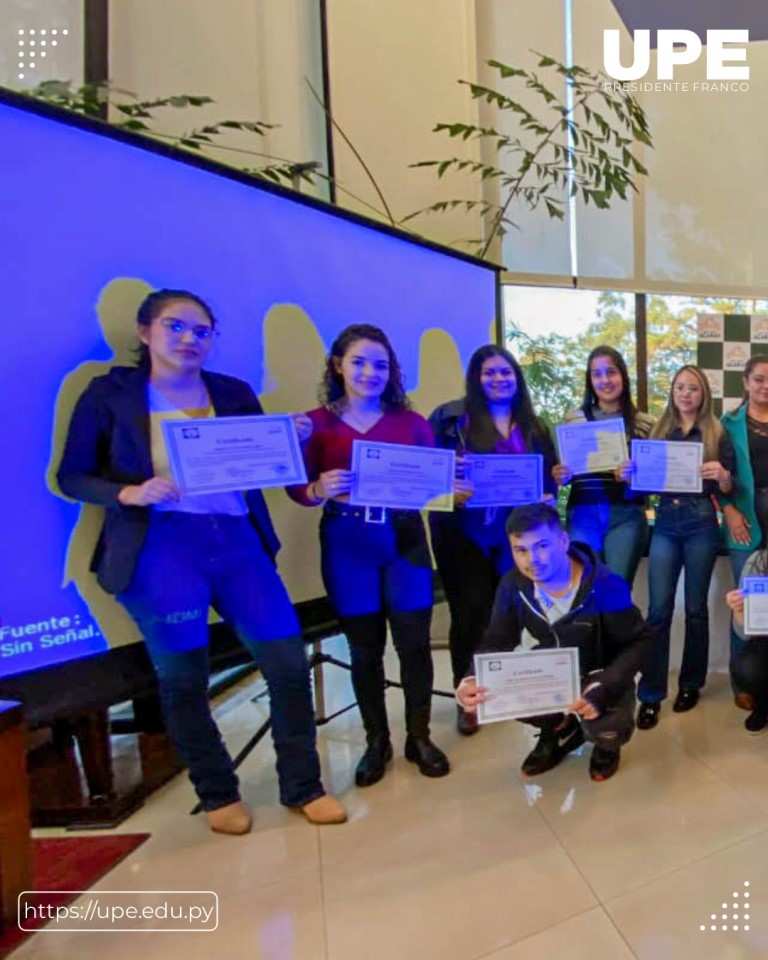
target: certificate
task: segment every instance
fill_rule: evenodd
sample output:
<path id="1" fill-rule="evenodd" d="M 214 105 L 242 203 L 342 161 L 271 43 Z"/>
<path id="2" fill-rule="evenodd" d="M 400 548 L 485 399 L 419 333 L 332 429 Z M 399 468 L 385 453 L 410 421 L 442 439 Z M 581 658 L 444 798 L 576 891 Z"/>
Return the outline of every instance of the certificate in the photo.
<path id="1" fill-rule="evenodd" d="M 164 420 L 162 424 L 171 473 L 175 483 L 187 496 L 307 483 L 307 479 L 301 450 L 292 416 L 286 414 Z"/>
<path id="2" fill-rule="evenodd" d="M 580 697 L 581 686 L 578 648 L 557 648 L 475 655 L 475 677 L 478 685 L 487 688 L 488 701 L 478 704 L 478 720 L 480 724 L 561 712 Z"/>
<path id="3" fill-rule="evenodd" d="M 449 512 L 453 510 L 453 486 L 455 463 L 455 451 L 412 445 L 368 442 L 363 440 L 353 440 L 351 468 L 353 479 L 349 500 L 350 504 L 398 509 L 431 510 Z"/>
<path id="4" fill-rule="evenodd" d="M 635 490 L 660 493 L 701 493 L 703 489 L 700 471 L 703 460 L 703 444 L 692 442 L 673 442 L 657 440 L 631 440 L 631 457 L 635 464 L 635 469 L 631 477 L 631 488 Z"/>
<path id="5" fill-rule="evenodd" d="M 610 471 L 628 459 L 624 420 L 620 417 L 603 420 L 589 421 L 557 425 L 556 432 L 560 462 L 568 466 L 574 475 Z"/>
<path id="6" fill-rule="evenodd" d="M 467 468 L 465 475 L 472 482 L 474 490 L 466 504 L 466 508 L 482 508 L 516 506 L 541 501 L 543 494 L 543 458 L 541 454 L 525 455 L 475 455 L 466 454 L 464 460 Z"/>
<path id="7" fill-rule="evenodd" d="M 741 587 L 745 595 L 744 612 L 744 631 L 746 636 L 768 636 L 768 577 L 744 577 Z"/>

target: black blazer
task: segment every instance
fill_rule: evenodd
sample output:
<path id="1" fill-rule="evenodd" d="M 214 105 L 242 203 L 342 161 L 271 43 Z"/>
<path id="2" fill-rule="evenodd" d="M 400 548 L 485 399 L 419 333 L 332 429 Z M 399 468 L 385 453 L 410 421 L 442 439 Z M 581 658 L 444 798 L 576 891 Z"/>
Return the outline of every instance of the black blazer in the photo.
<path id="1" fill-rule="evenodd" d="M 149 370 L 141 367 L 114 367 L 108 374 L 93 379 L 78 400 L 73 413 L 57 478 L 61 492 L 74 499 L 106 506 L 105 520 L 91 563 L 101 585 L 108 593 L 120 593 L 128 588 L 148 528 L 151 507 L 125 507 L 116 499 L 123 486 L 140 484 L 153 477 L 150 443 L 150 425 L 147 392 Z M 263 410 L 251 387 L 245 382 L 229 376 L 203 371 L 202 375 L 216 414 L 222 416 L 263 414 Z M 280 546 L 261 491 L 251 490 L 244 493 L 250 519 L 270 556 L 275 557 Z"/>

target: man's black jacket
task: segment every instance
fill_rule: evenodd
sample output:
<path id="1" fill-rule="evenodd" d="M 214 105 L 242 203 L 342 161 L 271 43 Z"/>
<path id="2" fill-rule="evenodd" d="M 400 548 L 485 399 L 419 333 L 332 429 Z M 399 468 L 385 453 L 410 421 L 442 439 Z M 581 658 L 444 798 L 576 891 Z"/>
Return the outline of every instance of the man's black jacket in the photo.
<path id="1" fill-rule="evenodd" d="M 590 548 L 583 544 L 570 544 L 569 555 L 585 567 L 570 612 L 551 625 L 534 597 L 534 583 L 515 569 L 506 574 L 499 585 L 490 624 L 477 653 L 512 651 L 520 644 L 522 630 L 527 630 L 541 647 L 579 647 L 583 683 L 588 684 L 587 675 L 601 670 L 600 686 L 589 692 L 589 699 L 601 711 L 618 700 L 632 685 L 654 639 L 654 634 L 632 602 L 629 587 L 625 580 L 596 559 Z"/>

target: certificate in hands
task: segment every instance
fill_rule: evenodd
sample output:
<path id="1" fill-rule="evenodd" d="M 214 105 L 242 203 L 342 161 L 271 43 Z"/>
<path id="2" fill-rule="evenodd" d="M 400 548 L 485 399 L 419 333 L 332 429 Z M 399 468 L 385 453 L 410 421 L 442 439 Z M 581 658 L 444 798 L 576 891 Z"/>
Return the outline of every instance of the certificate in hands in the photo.
<path id="1" fill-rule="evenodd" d="M 578 647 L 553 648 L 488 654 L 476 654 L 474 658 L 476 683 L 487 688 L 488 701 L 478 704 L 478 722 L 482 724 L 561 712 L 580 697 L 580 669 Z"/>
<path id="2" fill-rule="evenodd" d="M 631 478 L 631 489 L 640 491 L 662 493 L 701 493 L 703 489 L 700 471 L 703 460 L 703 444 L 691 442 L 675 442 L 655 440 L 631 440 L 631 457 L 636 466 Z"/>
<path id="3" fill-rule="evenodd" d="M 541 501 L 543 494 L 543 456 L 539 454 L 527 455 L 484 455 L 467 454 L 464 459 L 466 466 L 466 477 L 472 481 L 474 491 L 466 504 L 466 508 L 510 507 Z"/>
<path id="4" fill-rule="evenodd" d="M 560 462 L 567 465 L 574 475 L 581 474 L 611 471 L 628 458 L 624 421 L 621 417 L 602 420 L 589 421 L 557 425 L 556 432 Z"/>
<path id="5" fill-rule="evenodd" d="M 171 472 L 175 483 L 185 494 L 194 495 L 293 485 L 307 482 L 303 458 L 294 423 L 290 414 L 164 420 L 162 426 Z"/>
<path id="6" fill-rule="evenodd" d="M 746 636 L 755 637 L 759 636 L 768 637 L 768 577 L 745 577 L 742 582 L 742 589 L 745 595 L 744 610 L 744 631 Z"/>
<path id="7" fill-rule="evenodd" d="M 420 510 L 425 509 L 446 512 L 453 511 L 453 484 L 455 464 L 455 451 L 412 445 L 369 442 L 357 439 L 353 441 L 351 468 L 353 479 L 349 502 L 354 505 Z"/>

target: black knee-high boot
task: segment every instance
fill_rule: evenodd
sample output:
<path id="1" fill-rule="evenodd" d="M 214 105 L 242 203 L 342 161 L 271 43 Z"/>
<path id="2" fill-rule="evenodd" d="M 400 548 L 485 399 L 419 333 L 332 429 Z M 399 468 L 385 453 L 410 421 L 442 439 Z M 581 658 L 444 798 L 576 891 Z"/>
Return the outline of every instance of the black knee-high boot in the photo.
<path id="1" fill-rule="evenodd" d="M 441 777 L 449 773 L 450 765 L 447 756 L 430 741 L 431 696 L 434 673 L 430 645 L 431 607 L 422 610 L 403 612 L 391 612 L 390 619 L 393 640 L 400 660 L 401 676 L 405 699 L 405 714 L 407 735 L 405 753 L 407 759 L 417 764 L 421 773 L 431 777 Z"/>
<path id="2" fill-rule="evenodd" d="M 368 746 L 356 769 L 355 781 L 358 786 L 368 786 L 377 782 L 384 776 L 386 765 L 392 758 L 392 751 L 385 699 L 385 678 L 383 660 L 386 638 L 386 620 L 382 613 L 342 618 L 341 624 L 349 642 L 352 668 L 352 682 L 366 735 Z"/>

